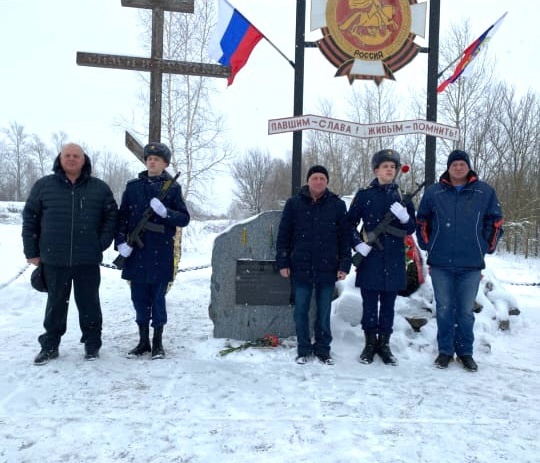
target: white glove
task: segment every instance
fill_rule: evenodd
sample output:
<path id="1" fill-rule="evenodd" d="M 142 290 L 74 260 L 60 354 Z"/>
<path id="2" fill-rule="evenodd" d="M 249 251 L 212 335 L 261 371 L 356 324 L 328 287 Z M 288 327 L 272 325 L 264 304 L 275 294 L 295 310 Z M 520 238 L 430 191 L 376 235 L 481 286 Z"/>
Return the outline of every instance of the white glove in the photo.
<path id="1" fill-rule="evenodd" d="M 404 224 L 408 223 L 410 218 L 409 214 L 406 209 L 402 204 L 398 202 L 394 202 L 390 207 L 390 210 L 402 224 Z"/>
<path id="2" fill-rule="evenodd" d="M 122 243 L 117 246 L 119 254 L 125 258 L 129 257 L 131 254 L 133 250 L 134 249 L 125 242 L 123 243 Z"/>
<path id="3" fill-rule="evenodd" d="M 363 256 L 365 257 L 368 255 L 372 248 L 373 247 L 364 242 L 362 242 L 355 246 L 355 250 Z"/>
<path id="4" fill-rule="evenodd" d="M 150 206 L 156 214 L 163 218 L 167 217 L 167 209 L 163 204 L 158 198 L 152 198 L 150 202 Z"/>

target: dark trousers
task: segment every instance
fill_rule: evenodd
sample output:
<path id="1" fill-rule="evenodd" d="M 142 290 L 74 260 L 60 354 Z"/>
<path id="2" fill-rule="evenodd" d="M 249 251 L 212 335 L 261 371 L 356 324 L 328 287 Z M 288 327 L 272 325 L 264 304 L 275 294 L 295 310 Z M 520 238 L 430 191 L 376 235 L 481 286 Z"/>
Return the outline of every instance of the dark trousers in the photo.
<path id="1" fill-rule="evenodd" d="M 99 296 L 100 276 L 100 270 L 99 265 L 84 265 L 69 267 L 57 267 L 44 264 L 43 270 L 48 290 L 48 296 L 44 320 L 45 333 L 39 336 L 38 340 L 43 348 L 48 350 L 57 348 L 67 328 L 68 306 L 73 285 L 74 295 L 79 314 L 79 323 L 82 334 L 81 340 L 87 347 L 100 349 L 101 345 L 102 315 Z"/>
<path id="2" fill-rule="evenodd" d="M 394 306 L 397 296 L 397 292 L 387 291 L 369 290 L 361 289 L 361 293 L 363 302 L 363 310 L 361 323 L 363 330 L 368 333 L 372 333 L 384 335 L 391 335 L 393 331 L 394 311 Z"/>
<path id="3" fill-rule="evenodd" d="M 131 281 L 130 285 L 132 301 L 136 312 L 136 323 L 147 327 L 151 319 L 153 328 L 164 326 L 167 322 L 166 302 L 165 298 L 168 282 L 160 282 L 152 284 L 142 283 Z"/>

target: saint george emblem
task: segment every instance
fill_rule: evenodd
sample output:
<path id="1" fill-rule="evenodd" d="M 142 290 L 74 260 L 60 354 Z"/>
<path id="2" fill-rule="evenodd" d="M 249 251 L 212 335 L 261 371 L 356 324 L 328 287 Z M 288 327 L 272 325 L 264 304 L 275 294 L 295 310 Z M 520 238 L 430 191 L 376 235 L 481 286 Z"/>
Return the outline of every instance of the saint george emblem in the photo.
<path id="1" fill-rule="evenodd" d="M 312 0 L 311 29 L 321 28 L 323 38 L 316 42 L 323 55 L 337 68 L 336 76 L 346 75 L 351 83 L 356 79 L 372 79 L 378 84 L 385 78 L 395 80 L 394 73 L 406 65 L 418 54 L 421 47 L 414 42 L 416 35 L 425 36 L 426 2 L 419 4 L 414 0 Z"/>

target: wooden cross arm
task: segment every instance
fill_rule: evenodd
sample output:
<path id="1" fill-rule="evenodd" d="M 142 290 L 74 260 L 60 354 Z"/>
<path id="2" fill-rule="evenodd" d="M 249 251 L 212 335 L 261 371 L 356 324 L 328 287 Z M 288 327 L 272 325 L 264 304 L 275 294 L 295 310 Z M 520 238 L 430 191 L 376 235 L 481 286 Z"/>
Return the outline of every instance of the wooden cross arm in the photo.
<path id="1" fill-rule="evenodd" d="M 140 8 L 151 9 L 156 8 L 160 8 L 166 11 L 178 12 L 183 13 L 194 13 L 194 0 L 121 0 L 122 6 Z"/>
<path id="2" fill-rule="evenodd" d="M 125 133 L 125 144 L 128 149 L 144 164 L 144 157 L 143 153 L 144 149 L 141 143 L 133 136 L 126 130 Z"/>
<path id="3" fill-rule="evenodd" d="M 158 70 L 162 73 L 203 76 L 208 77 L 227 78 L 231 71 L 230 67 L 215 64 L 205 63 L 185 62 L 161 59 L 156 59 L 95 53 L 77 52 L 76 61 L 78 65 L 85 66 L 144 71 L 150 72 L 154 70 Z"/>

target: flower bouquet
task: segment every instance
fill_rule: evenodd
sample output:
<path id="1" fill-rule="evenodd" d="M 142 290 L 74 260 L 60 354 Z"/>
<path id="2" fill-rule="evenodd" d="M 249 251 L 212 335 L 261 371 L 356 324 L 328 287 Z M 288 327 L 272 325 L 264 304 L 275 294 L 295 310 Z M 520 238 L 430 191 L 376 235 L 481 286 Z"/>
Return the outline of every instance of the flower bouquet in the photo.
<path id="1" fill-rule="evenodd" d="M 422 265 L 423 265 L 419 249 L 416 243 L 411 235 L 407 235 L 404 240 L 405 246 L 405 260 L 407 280 L 407 288 L 398 292 L 399 296 L 408 297 L 413 293 L 425 282 Z"/>
<path id="2" fill-rule="evenodd" d="M 229 345 L 226 349 L 221 350 L 219 353 L 220 356 L 224 356 L 232 352 L 237 351 L 244 350 L 250 347 L 255 347 L 259 348 L 264 347 L 276 347 L 280 344 L 278 336 L 273 335 L 266 335 L 261 338 L 251 341 L 246 342 L 237 347 L 233 347 Z"/>

